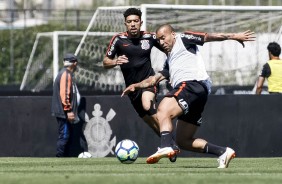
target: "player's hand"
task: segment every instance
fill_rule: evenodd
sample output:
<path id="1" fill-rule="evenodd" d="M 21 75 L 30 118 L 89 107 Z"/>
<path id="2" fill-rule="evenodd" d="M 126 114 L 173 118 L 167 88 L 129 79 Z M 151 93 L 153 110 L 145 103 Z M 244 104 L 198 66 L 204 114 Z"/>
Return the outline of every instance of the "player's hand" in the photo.
<path id="1" fill-rule="evenodd" d="M 249 30 L 247 30 L 247 31 L 239 33 L 236 34 L 235 39 L 236 40 L 240 43 L 241 43 L 243 47 L 245 47 L 244 42 L 247 41 L 254 41 L 256 37 L 254 35 L 255 33 Z"/>
<path id="2" fill-rule="evenodd" d="M 124 55 L 119 56 L 116 60 L 116 65 L 121 65 L 125 63 L 128 63 L 129 62 L 127 57 Z"/>
<path id="3" fill-rule="evenodd" d="M 124 95 L 128 95 L 130 92 L 134 92 L 135 91 L 135 87 L 133 83 L 132 85 L 128 86 L 123 92 L 121 96 L 122 98 Z"/>
<path id="4" fill-rule="evenodd" d="M 73 122 L 75 120 L 75 116 L 73 112 L 68 112 L 67 114 L 67 118 L 69 122 Z"/>

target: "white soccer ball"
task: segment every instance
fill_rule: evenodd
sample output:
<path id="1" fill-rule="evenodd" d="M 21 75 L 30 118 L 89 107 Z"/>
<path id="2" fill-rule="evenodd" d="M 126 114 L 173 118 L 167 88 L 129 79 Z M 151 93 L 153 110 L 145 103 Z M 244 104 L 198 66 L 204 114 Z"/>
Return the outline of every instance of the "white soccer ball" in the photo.
<path id="1" fill-rule="evenodd" d="M 93 156 L 88 152 L 83 152 L 79 154 L 78 157 L 79 158 L 90 158 Z"/>
<path id="2" fill-rule="evenodd" d="M 139 149 L 138 145 L 134 141 L 127 139 L 121 141 L 116 145 L 115 150 L 115 154 L 118 159 L 121 163 L 127 164 L 131 164 L 132 163 L 137 159 L 139 151 Z"/>

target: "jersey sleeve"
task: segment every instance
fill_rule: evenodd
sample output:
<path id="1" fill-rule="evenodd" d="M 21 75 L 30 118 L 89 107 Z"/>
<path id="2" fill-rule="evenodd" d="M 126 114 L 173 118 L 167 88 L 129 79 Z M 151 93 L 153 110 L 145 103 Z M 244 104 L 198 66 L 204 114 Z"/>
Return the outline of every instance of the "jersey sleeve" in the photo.
<path id="1" fill-rule="evenodd" d="M 107 49 L 107 51 L 106 56 L 110 58 L 110 59 L 114 59 L 116 54 L 117 54 L 117 47 L 118 43 L 117 43 L 119 39 L 119 38 L 118 36 L 120 35 L 114 35 L 116 36 L 113 36 Z"/>
<path id="2" fill-rule="evenodd" d="M 60 94 L 61 100 L 63 107 L 64 111 L 71 111 L 71 91 L 72 79 L 70 74 L 66 72 L 64 72 L 61 77 L 60 84 Z"/>
<path id="3" fill-rule="evenodd" d="M 193 43 L 198 45 L 202 45 L 204 44 L 204 40 L 205 36 L 207 33 L 201 32 L 197 32 L 187 31 L 182 34 L 181 35 L 181 36 L 183 39 L 184 40 L 187 42 Z"/>
<path id="4" fill-rule="evenodd" d="M 262 77 L 268 78 L 271 74 L 271 70 L 269 64 L 267 63 L 263 65 L 263 68 L 260 75 Z"/>

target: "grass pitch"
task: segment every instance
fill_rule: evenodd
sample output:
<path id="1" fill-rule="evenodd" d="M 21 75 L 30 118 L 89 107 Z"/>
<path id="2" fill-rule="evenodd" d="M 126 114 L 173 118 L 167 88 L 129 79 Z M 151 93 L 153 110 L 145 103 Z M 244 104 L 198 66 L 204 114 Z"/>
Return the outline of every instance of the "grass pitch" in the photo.
<path id="1" fill-rule="evenodd" d="M 282 158 L 236 158 L 230 162 L 229 169 L 216 169 L 217 165 L 216 158 L 178 158 L 176 163 L 170 163 L 168 159 L 163 159 L 157 164 L 150 165 L 145 163 L 145 158 L 138 158 L 134 164 L 121 164 L 115 157 L 85 159 L 71 158 L 6 158 L 2 157 L 0 160 L 0 184 L 90 184 L 102 184 L 106 183 L 113 184 L 146 184 L 150 183 L 157 184 L 167 184 L 171 183 L 176 184 L 206 184 L 217 184 L 222 183 L 235 184 L 269 184 L 282 183 Z"/>

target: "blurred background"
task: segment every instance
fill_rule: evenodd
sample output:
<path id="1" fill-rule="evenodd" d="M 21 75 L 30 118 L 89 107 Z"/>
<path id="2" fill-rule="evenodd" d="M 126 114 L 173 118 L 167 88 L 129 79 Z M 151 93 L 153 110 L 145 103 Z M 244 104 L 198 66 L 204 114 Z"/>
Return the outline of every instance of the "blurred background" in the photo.
<path id="1" fill-rule="evenodd" d="M 110 39 L 115 33 L 124 31 L 122 12 L 130 6 L 135 6 L 147 12 L 144 18 L 146 25 L 145 30 L 154 31 L 158 24 L 171 23 L 179 33 L 188 30 L 193 30 L 207 32 L 236 32 L 250 29 L 256 32 L 256 42 L 246 43 L 244 50 L 241 45 L 233 42 L 208 44 L 200 48 L 206 63 L 207 70 L 213 81 L 213 94 L 238 94 L 247 93 L 251 94 L 262 66 L 268 59 L 266 47 L 270 41 L 278 41 L 281 45 L 281 35 L 282 15 L 281 10 L 282 0 L 91 0 L 63 0 L 59 1 L 51 0 L 0 0 L 0 95 L 24 95 L 28 94 L 41 95 L 51 95 L 52 82 L 57 71 L 62 65 L 61 59 L 66 52 L 77 53 L 80 59 L 80 69 L 77 74 L 77 79 L 83 93 L 92 95 L 107 94 L 119 94 L 124 87 L 123 79 L 119 68 L 107 71 L 102 68 L 102 60 L 106 52 Z M 153 51 L 152 58 L 152 63 L 155 70 L 160 70 L 165 58 L 159 51 Z M 78 47 L 92 19 L 93 21 L 85 40 L 78 50 Z M 166 82 L 161 93 L 166 93 Z M 147 4 L 160 4 L 155 6 Z"/>

